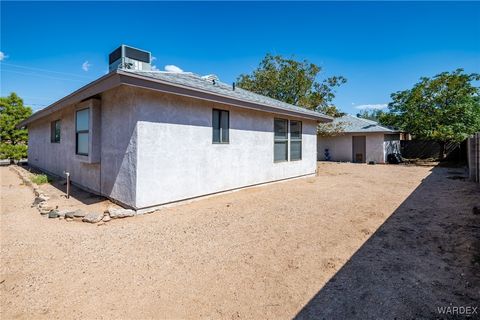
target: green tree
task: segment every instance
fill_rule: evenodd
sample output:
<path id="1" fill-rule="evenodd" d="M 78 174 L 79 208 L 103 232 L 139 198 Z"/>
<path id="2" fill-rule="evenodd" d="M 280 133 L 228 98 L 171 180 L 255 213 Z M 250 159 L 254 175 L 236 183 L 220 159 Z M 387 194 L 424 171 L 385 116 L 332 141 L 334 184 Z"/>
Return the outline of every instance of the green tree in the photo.
<path id="1" fill-rule="evenodd" d="M 475 132 L 480 131 L 480 111 L 479 88 L 473 85 L 473 81 L 480 81 L 480 75 L 474 73 L 466 74 L 463 69 L 458 69 L 452 72 L 443 72 L 431 78 L 424 77 L 411 89 L 391 94 L 392 102 L 388 104 L 389 112 L 380 117 L 381 122 L 387 125 L 391 125 L 410 133 L 417 138 L 437 141 L 441 147 L 441 158 L 445 156 L 445 146 L 447 142 L 455 142 L 459 143 Z"/>
<path id="2" fill-rule="evenodd" d="M 297 61 L 293 59 L 288 59 L 278 55 L 267 54 L 260 63 L 257 69 L 250 74 L 241 74 L 237 79 L 238 86 L 244 89 L 288 103 L 324 113 L 331 116 L 337 117 L 343 115 L 332 103 L 335 96 L 335 92 L 336 88 L 345 83 L 346 79 L 341 76 L 336 76 L 325 79 L 319 83 L 316 79 L 322 68 L 307 61 Z"/>
<path id="3" fill-rule="evenodd" d="M 363 110 L 358 113 L 357 112 L 357 117 L 360 118 L 366 119 L 378 122 L 380 121 L 380 118 L 386 113 L 382 110 L 377 110 L 379 109 L 375 110 Z"/>
<path id="4" fill-rule="evenodd" d="M 23 105 L 23 101 L 16 93 L 12 93 L 6 97 L 0 97 L 0 159 L 6 159 L 17 160 L 27 156 L 27 149 L 28 133 L 26 129 L 20 129 L 16 128 L 16 125 L 23 120 L 29 117 L 32 113 L 32 108 Z"/>

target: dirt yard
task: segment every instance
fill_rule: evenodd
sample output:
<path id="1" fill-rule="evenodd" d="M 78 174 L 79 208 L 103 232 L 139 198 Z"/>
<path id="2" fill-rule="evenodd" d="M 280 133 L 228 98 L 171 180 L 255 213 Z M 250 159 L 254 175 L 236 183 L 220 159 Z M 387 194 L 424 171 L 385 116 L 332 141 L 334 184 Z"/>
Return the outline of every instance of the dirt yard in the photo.
<path id="1" fill-rule="evenodd" d="M 257 187 L 167 208 L 152 214 L 116 220 L 100 225 L 45 218 L 32 208 L 33 194 L 8 167 L 1 167 L 1 254 L 0 297 L 1 319 L 153 319 L 194 318 L 251 319 L 325 318 L 329 319 L 428 318 L 439 317 L 437 306 L 478 306 L 480 294 L 480 216 L 472 213 L 472 206 L 480 206 L 480 187 L 463 179 L 464 170 L 426 167 L 320 163 L 318 176 Z"/>

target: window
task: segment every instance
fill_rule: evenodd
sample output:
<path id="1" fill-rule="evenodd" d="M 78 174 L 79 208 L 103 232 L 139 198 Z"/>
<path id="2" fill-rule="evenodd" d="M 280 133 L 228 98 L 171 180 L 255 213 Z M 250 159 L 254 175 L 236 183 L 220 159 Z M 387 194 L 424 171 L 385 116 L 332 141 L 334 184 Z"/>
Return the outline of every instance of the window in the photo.
<path id="1" fill-rule="evenodd" d="M 229 143 L 229 111 L 223 110 L 213 109 L 212 125 L 213 131 L 213 143 Z"/>
<path id="2" fill-rule="evenodd" d="M 89 136 L 89 108 L 84 109 L 76 111 L 76 154 L 88 156 Z"/>
<path id="3" fill-rule="evenodd" d="M 302 122 L 300 121 L 295 121 L 291 120 L 290 123 L 290 160 L 301 160 L 302 158 Z"/>
<path id="4" fill-rule="evenodd" d="M 61 129 L 61 124 L 60 120 L 56 120 L 56 121 L 51 122 L 51 142 L 54 143 L 60 143 Z"/>
<path id="5" fill-rule="evenodd" d="M 274 162 L 287 161 L 288 159 L 288 120 L 282 119 L 274 119 Z"/>

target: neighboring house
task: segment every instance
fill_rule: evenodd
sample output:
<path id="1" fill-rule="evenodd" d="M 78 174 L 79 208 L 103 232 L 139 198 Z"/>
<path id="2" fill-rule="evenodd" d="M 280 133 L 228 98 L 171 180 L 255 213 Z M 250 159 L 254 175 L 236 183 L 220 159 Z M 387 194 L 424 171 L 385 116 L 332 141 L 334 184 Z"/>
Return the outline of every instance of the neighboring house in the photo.
<path id="1" fill-rule="evenodd" d="M 88 190 L 108 197 L 124 205 L 142 211 L 152 210 L 155 206 L 181 200 L 258 184 L 314 174 L 316 170 L 316 136 L 318 123 L 331 121 L 330 117 L 222 83 L 214 76 L 201 77 L 191 73 L 171 73 L 150 70 L 150 53 L 122 45 L 110 55 L 111 72 L 38 112 L 20 124 L 29 128 L 29 165 L 60 176 L 69 171 L 73 183 Z"/>
<path id="2" fill-rule="evenodd" d="M 327 160 L 327 155 L 331 161 L 341 161 L 363 163 L 367 163 L 372 161 L 376 163 L 386 163 L 388 154 L 393 153 L 400 153 L 400 133 L 396 131 L 380 125 L 374 121 L 356 117 L 351 115 L 346 115 L 335 119 L 332 123 L 342 126 L 343 131 L 337 135 L 328 137 L 319 136 L 317 144 L 318 160 Z"/>

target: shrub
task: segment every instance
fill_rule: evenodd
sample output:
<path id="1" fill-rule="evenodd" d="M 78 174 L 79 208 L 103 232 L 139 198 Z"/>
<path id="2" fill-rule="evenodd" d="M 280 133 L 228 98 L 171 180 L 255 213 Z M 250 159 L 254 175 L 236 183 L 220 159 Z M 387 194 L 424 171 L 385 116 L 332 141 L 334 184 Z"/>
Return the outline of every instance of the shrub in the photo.
<path id="1" fill-rule="evenodd" d="M 19 144 L 15 145 L 4 143 L 0 143 L 0 159 L 6 159 L 19 160 L 27 157 L 27 149 L 28 149 L 27 145 L 23 144 Z"/>
<path id="2" fill-rule="evenodd" d="M 38 185 L 39 185 L 50 182 L 53 180 L 45 174 L 33 174 L 30 179 L 32 182 Z"/>

